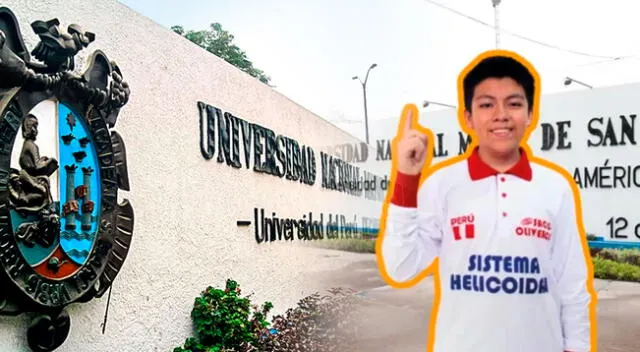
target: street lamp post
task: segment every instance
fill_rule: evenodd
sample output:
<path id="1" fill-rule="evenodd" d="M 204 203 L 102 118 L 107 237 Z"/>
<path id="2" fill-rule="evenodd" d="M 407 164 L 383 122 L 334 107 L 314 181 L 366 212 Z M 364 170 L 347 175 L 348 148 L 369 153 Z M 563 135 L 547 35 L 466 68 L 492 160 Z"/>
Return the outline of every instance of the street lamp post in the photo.
<path id="1" fill-rule="evenodd" d="M 369 135 L 368 122 L 367 103 L 366 86 L 368 79 L 370 71 L 374 68 L 377 67 L 377 63 L 373 63 L 369 68 L 367 71 L 364 81 L 360 80 L 358 76 L 355 76 L 351 78 L 354 80 L 359 80 L 362 86 L 363 90 L 364 109 L 365 125 L 366 143 L 369 144 Z"/>
<path id="2" fill-rule="evenodd" d="M 430 105 L 435 105 L 452 108 L 454 109 L 457 107 L 449 104 L 440 103 L 431 101 L 424 100 L 426 101 L 423 101 L 423 107 L 425 108 L 429 106 Z"/>
<path id="3" fill-rule="evenodd" d="M 580 81 L 574 79 L 569 77 L 566 77 L 564 83 L 565 86 L 567 86 L 574 82 L 578 84 L 586 87 L 590 89 L 594 89 L 593 88 L 592 86 Z"/>

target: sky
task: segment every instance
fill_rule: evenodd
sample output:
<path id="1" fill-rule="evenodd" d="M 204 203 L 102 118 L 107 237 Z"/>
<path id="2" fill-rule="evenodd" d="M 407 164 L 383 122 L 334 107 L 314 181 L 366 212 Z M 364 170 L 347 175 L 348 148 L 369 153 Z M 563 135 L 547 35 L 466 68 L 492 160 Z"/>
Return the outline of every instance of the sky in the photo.
<path id="1" fill-rule="evenodd" d="M 235 37 L 235 42 L 255 65 L 271 77 L 276 90 L 323 118 L 364 139 L 363 85 L 351 78 L 358 75 L 363 78 L 372 63 L 378 64 L 370 73 L 366 88 L 369 121 L 398 117 L 405 103 L 421 104 L 425 100 L 455 105 L 457 98 L 456 86 L 458 73 L 479 53 L 496 48 L 495 15 L 491 0 L 261 0 L 118 0 L 130 8 L 164 26 L 181 25 L 187 29 L 199 30 L 208 28 L 211 23 L 218 22 Z M 498 8 L 499 33 L 499 48 L 514 51 L 531 61 L 541 75 L 543 94 L 588 88 L 575 84 L 564 86 L 564 78 L 568 76 L 597 88 L 607 86 L 640 81 L 640 36 L 636 27 L 640 3 L 636 0 L 502 0 Z M 432 104 L 427 110 L 444 108 Z"/>

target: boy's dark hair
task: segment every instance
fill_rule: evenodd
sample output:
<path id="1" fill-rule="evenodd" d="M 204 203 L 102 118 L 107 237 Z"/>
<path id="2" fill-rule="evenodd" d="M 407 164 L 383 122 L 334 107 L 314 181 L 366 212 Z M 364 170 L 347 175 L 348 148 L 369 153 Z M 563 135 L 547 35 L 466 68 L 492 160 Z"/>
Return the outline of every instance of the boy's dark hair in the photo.
<path id="1" fill-rule="evenodd" d="M 463 83 L 465 109 L 471 112 L 472 102 L 476 85 L 488 78 L 503 78 L 508 77 L 514 80 L 523 87 L 528 104 L 529 112 L 533 110 L 533 100 L 535 84 L 534 79 L 531 73 L 523 64 L 512 58 L 504 56 L 493 56 L 480 61 L 465 77 Z"/>

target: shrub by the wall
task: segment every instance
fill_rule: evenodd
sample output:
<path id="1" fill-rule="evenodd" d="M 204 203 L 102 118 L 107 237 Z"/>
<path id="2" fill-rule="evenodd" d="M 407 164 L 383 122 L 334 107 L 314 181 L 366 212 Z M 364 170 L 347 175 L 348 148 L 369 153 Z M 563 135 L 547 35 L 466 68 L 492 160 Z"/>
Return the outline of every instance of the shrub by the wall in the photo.
<path id="1" fill-rule="evenodd" d="M 355 328 L 357 326 L 352 308 L 356 300 L 352 290 L 332 289 L 327 295 L 321 296 L 317 293 L 302 299 L 295 308 L 289 309 L 286 314 L 274 317 L 272 324 L 277 333 L 268 335 L 258 343 L 256 351 L 283 352 L 340 352 L 354 350 L 356 333 Z"/>
<path id="2" fill-rule="evenodd" d="M 258 341 L 260 332 L 270 324 L 265 319 L 272 307 L 270 302 L 265 302 L 260 310 L 252 304 L 248 297 L 240 297 L 241 291 L 236 281 L 228 279 L 224 291 L 210 286 L 195 299 L 194 306 L 191 314 L 196 335 L 187 339 L 182 347 L 176 347 L 172 352 L 198 352 L 251 351 L 250 346 Z"/>
<path id="3" fill-rule="evenodd" d="M 600 279 L 628 281 L 640 282 L 640 266 L 627 263 L 618 262 L 614 260 L 597 256 L 592 258 L 594 267 L 594 276 Z"/>
<path id="4" fill-rule="evenodd" d="M 619 253 L 619 260 L 622 262 L 638 266 L 640 266 L 640 250 L 636 249 L 627 249 L 625 250 L 620 250 Z"/>
<path id="5" fill-rule="evenodd" d="M 326 296 L 321 296 L 317 293 L 302 299 L 295 308 L 291 308 L 283 315 L 274 316 L 271 324 L 264 319 L 273 307 L 270 302 L 266 302 L 260 311 L 247 297 L 241 297 L 239 285 L 234 280 L 228 280 L 224 291 L 209 286 L 195 301 L 192 316 L 196 336 L 187 338 L 183 346 L 174 348 L 173 352 L 311 352 L 319 351 L 328 352 L 342 352 L 346 346 L 353 346 L 354 333 L 348 329 L 357 325 L 350 323 L 350 307 L 356 300 L 353 292 L 341 289 L 332 289 Z"/>
<path id="6" fill-rule="evenodd" d="M 640 250 L 636 249 L 604 249 L 598 253 L 597 257 L 610 260 L 617 262 L 630 264 L 640 266 Z"/>

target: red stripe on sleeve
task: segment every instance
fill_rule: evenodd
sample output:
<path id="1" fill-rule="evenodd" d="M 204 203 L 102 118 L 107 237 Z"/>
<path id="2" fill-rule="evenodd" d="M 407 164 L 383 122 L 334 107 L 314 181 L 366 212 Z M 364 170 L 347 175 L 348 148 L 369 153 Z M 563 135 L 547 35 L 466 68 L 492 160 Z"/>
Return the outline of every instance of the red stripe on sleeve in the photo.
<path id="1" fill-rule="evenodd" d="M 394 205 L 405 207 L 417 207 L 417 197 L 419 186 L 420 174 L 414 175 L 409 175 L 398 172 L 396 176 L 394 191 L 391 201 Z"/>

